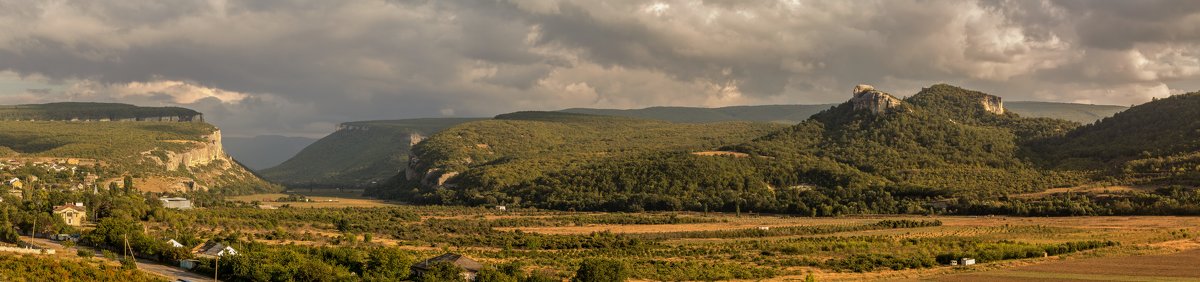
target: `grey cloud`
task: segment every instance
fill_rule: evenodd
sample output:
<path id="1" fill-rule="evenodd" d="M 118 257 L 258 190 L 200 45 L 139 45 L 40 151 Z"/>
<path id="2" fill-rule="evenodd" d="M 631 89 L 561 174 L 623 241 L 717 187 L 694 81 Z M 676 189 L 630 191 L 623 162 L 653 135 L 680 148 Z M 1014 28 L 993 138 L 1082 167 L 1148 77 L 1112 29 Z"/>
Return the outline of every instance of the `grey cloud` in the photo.
<path id="1" fill-rule="evenodd" d="M 1136 103 L 1167 92 L 1200 87 L 1200 4 L 1194 1 L 783 1 L 667 0 L 662 2 L 546 0 L 470 1 L 221 1 L 201 2 L 123 1 L 0 1 L 0 70 L 44 78 L 49 83 L 69 84 L 82 81 L 81 87 L 46 93 L 21 92 L 18 98 L 114 100 L 151 105 L 172 104 L 198 108 L 233 135 L 274 134 L 315 136 L 344 121 L 445 115 L 486 116 L 516 110 L 546 110 L 571 107 L 639 107 L 663 105 L 711 106 L 774 103 L 820 103 L 842 101 L 850 84 L 871 83 L 881 88 L 913 91 L 933 83 L 947 82 L 999 94 L 1011 100 L 1084 101 L 1121 104 Z M 130 96 L 128 82 L 185 81 L 197 91 L 223 90 L 238 94 L 179 103 L 179 91 Z"/>

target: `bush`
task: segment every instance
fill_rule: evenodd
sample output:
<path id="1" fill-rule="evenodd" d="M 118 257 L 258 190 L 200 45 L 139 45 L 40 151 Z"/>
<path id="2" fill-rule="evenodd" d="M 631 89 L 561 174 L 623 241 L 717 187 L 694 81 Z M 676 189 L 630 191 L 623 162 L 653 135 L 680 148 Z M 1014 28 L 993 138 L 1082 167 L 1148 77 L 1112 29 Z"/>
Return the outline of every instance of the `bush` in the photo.
<path id="1" fill-rule="evenodd" d="M 449 262 L 440 261 L 429 264 L 429 270 L 417 274 L 415 281 L 424 282 L 434 282 L 457 281 L 463 281 L 463 277 L 461 275 L 463 269 Z"/>
<path id="2" fill-rule="evenodd" d="M 94 252 L 89 250 L 83 249 L 78 249 L 77 252 L 77 256 L 84 258 L 91 258 L 95 256 Z"/>
<path id="3" fill-rule="evenodd" d="M 616 260 L 592 258 L 584 260 L 577 271 L 575 276 L 571 282 L 601 282 L 626 281 L 629 276 L 629 271 L 624 263 Z"/>

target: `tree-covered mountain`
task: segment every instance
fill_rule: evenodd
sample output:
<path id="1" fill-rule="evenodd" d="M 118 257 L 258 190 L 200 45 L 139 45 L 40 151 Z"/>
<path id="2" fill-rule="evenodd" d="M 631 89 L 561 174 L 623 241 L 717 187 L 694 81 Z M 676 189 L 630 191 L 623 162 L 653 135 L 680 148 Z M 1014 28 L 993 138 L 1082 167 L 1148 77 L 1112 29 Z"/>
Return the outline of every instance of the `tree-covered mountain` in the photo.
<path id="1" fill-rule="evenodd" d="M 261 171 L 262 175 L 269 180 L 297 187 L 344 187 L 367 186 L 387 179 L 402 171 L 408 160 L 411 145 L 421 141 L 424 137 L 461 123 L 479 120 L 474 118 L 429 118 L 423 119 L 389 120 L 353 122 L 341 124 L 335 132 L 311 144 L 289 159 L 278 165 Z"/>
<path id="2" fill-rule="evenodd" d="M 263 170 L 271 180 L 301 186 L 354 186 L 377 181 L 403 169 L 404 162 L 409 154 L 408 150 L 406 132 L 411 131 L 427 136 L 446 128 L 442 121 L 451 121 L 445 125 L 453 124 L 455 119 L 415 119 L 411 120 L 368 122 L 376 124 L 397 123 L 400 127 L 383 127 L 383 131 L 392 128 L 425 128 L 421 130 L 407 130 L 393 134 L 376 132 L 369 134 L 338 131 L 313 144 L 319 147 L 293 155 L 297 161 Z M 832 108 L 838 104 L 816 104 L 812 105 L 781 105 L 737 106 L 717 108 L 677 107 L 655 107 L 629 110 L 577 108 L 567 109 L 558 112 L 596 115 L 617 116 L 685 123 L 706 123 L 732 121 L 774 122 L 784 124 L 797 124 L 817 113 Z M 1024 116 L 1057 118 L 1088 123 L 1121 110 L 1126 107 L 1061 103 L 1025 102 L 1011 102 L 1004 105 L 1007 109 Z M 257 168 L 259 158 L 243 151 L 263 152 L 267 150 L 243 148 L 242 143 L 229 142 L 230 151 L 249 165 Z M 271 143 L 273 147 L 287 147 L 293 143 L 280 141 Z M 431 122 L 427 126 L 420 122 Z"/>
<path id="3" fill-rule="evenodd" d="M 225 147 L 229 154 L 250 168 L 256 170 L 261 170 L 279 165 L 318 140 L 313 138 L 272 135 L 261 135 L 252 137 L 225 137 Z"/>
<path id="4" fill-rule="evenodd" d="M 1156 100 L 1139 105 L 1093 124 L 1084 126 L 1064 136 L 1041 142 L 1034 147 L 1037 156 L 1052 167 L 1062 169 L 1097 170 L 1107 170 L 1106 175 L 1117 177 L 1133 184 L 1140 184 L 1160 182 L 1193 185 L 1200 184 L 1200 91 Z"/>
<path id="5" fill-rule="evenodd" d="M 532 205 L 548 204 L 526 189 L 538 181 L 562 173 L 586 169 L 595 165 L 656 156 L 665 152 L 685 154 L 715 149 L 725 144 L 743 142 L 785 126 L 772 123 L 738 122 L 706 123 L 674 123 L 655 120 L 554 112 L 519 112 L 498 116 L 494 119 L 465 123 L 437 133 L 414 147 L 415 158 L 406 174 L 399 176 L 385 188 L 372 191 L 373 195 L 422 201 L 489 203 L 521 202 L 524 197 Z"/>
<path id="6" fill-rule="evenodd" d="M 1042 150 L 1056 146 L 1086 146 L 1070 143 L 1081 136 L 1099 136 L 1117 120 L 1131 119 L 1141 111 L 1120 114 L 1094 125 L 1083 127 L 1078 122 L 1040 117 L 1024 117 L 1007 108 L 999 97 L 939 83 L 903 100 L 869 87 L 858 90 L 851 100 L 825 110 L 798 124 L 754 136 L 748 125 L 731 127 L 699 123 L 674 123 L 642 119 L 543 113 L 519 113 L 453 127 L 416 146 L 411 172 L 371 191 L 375 195 L 422 203 L 482 205 L 489 204 L 529 205 L 548 208 L 594 210 L 688 210 L 759 211 L 819 215 L 867 213 L 985 212 L 1000 210 L 1013 213 L 1082 214 L 1117 211 L 1113 206 L 1090 206 L 1096 201 L 1015 199 L 1009 196 L 1057 187 L 1072 187 L 1108 177 L 1093 170 L 1057 169 Z M 1151 137 L 1191 128 L 1190 123 L 1177 123 L 1169 129 L 1144 128 Z M 1126 206 L 1153 206 L 1158 196 L 1142 195 L 1148 202 Z M 701 132 L 680 131 L 690 124 L 707 129 Z M 1170 122 L 1164 116 L 1137 122 Z M 1103 147 L 1104 137 L 1095 137 L 1096 146 Z M 1155 109 L 1165 113 L 1178 109 Z"/>
<path id="7" fill-rule="evenodd" d="M 149 118 L 131 121 L 119 121 L 95 117 L 71 116 L 79 121 L 30 121 L 4 120 L 0 124 L 0 177 L 21 178 L 25 183 L 53 185 L 65 187 L 78 185 L 89 186 L 120 182 L 127 175 L 142 190 L 161 192 L 207 190 L 213 189 L 233 193 L 276 190 L 277 187 L 259 178 L 224 152 L 220 129 L 196 119 Z M 143 108 L 127 105 L 80 103 L 42 105 L 21 105 L 20 109 L 40 108 L 61 110 L 64 106 L 80 113 L 106 113 L 101 116 L 125 116 L 129 113 L 178 114 L 182 117 L 199 114 L 193 111 L 157 108 Z M 120 113 L 108 112 L 113 109 L 120 109 Z M 95 110 L 87 105 L 98 105 Z"/>

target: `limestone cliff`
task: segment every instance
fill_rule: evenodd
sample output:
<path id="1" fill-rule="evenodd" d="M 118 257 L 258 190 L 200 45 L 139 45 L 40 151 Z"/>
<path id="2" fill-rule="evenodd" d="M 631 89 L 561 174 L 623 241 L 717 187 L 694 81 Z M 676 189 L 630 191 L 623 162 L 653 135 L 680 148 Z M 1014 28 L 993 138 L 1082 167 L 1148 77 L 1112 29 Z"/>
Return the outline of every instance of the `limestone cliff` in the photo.
<path id="1" fill-rule="evenodd" d="M 853 97 L 851 100 L 855 111 L 869 111 L 875 113 L 883 113 L 889 110 L 897 107 L 901 105 L 901 101 L 893 96 L 884 92 L 876 90 L 871 85 L 858 85 L 852 91 Z"/>
<path id="2" fill-rule="evenodd" d="M 185 188 L 189 190 L 205 190 L 211 187 L 221 187 L 247 185 L 269 188 L 269 184 L 262 180 L 238 163 L 225 152 L 222 143 L 222 135 L 220 130 L 215 130 L 211 133 L 202 136 L 197 140 L 176 140 L 169 143 L 181 145 L 176 148 L 159 148 L 143 153 L 144 160 L 148 160 L 153 165 L 159 166 L 167 173 L 155 176 L 151 173 L 147 173 L 145 179 L 138 179 L 148 185 L 141 185 L 139 189 L 159 192 L 180 191 Z"/>
<path id="3" fill-rule="evenodd" d="M 983 107 L 985 111 L 998 115 L 1002 115 L 1006 112 L 1001 98 L 996 96 L 988 95 L 984 95 L 980 102 Z"/>
<path id="4" fill-rule="evenodd" d="M 203 141 L 186 141 L 182 142 L 193 146 L 193 149 L 180 152 L 167 151 L 167 159 L 164 163 L 168 171 L 173 171 L 183 168 L 193 168 L 212 164 L 220 160 L 224 162 L 220 165 L 222 169 L 227 169 L 231 166 L 232 160 L 224 151 L 221 141 L 221 130 L 217 130 L 212 133 L 202 137 Z"/>

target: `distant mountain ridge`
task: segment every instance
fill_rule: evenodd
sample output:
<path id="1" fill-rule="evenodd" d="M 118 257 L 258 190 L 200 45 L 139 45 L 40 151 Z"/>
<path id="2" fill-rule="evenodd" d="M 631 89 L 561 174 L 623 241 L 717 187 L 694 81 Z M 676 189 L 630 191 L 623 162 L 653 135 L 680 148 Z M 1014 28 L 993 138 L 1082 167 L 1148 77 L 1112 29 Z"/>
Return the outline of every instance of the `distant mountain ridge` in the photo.
<path id="1" fill-rule="evenodd" d="M 355 185 L 379 181 L 404 168 L 409 151 L 410 137 L 406 134 L 415 132 L 422 136 L 429 136 L 453 125 L 467 121 L 482 120 L 486 118 L 450 119 L 429 118 L 386 121 L 349 122 L 340 125 L 338 131 L 312 144 L 312 150 L 303 150 L 279 166 L 264 169 L 263 173 L 271 180 L 285 183 L 322 186 Z M 654 107 L 639 109 L 608 109 L 574 108 L 557 111 L 565 113 L 616 116 L 667 121 L 681 123 L 704 123 L 734 121 L 771 122 L 785 124 L 797 124 L 820 112 L 834 107 L 839 104 L 817 104 L 813 105 L 775 105 L 735 106 L 715 108 L 685 107 Z M 1125 109 L 1121 106 L 1113 106 L 1040 102 L 1005 102 L 1005 108 L 1026 117 L 1042 117 L 1057 118 L 1084 123 L 1089 123 Z M 377 126 L 382 132 L 352 131 L 348 129 L 369 129 Z M 239 147 L 230 151 L 246 151 Z M 423 126 L 422 122 L 431 123 Z"/>
<path id="2" fill-rule="evenodd" d="M 638 109 L 618 109 L 572 108 L 560 111 L 565 112 L 599 115 L 610 115 L 663 120 L 675 122 L 696 123 L 728 121 L 753 121 L 795 124 L 807 119 L 817 113 L 839 104 L 814 104 L 810 105 L 798 104 L 796 105 L 771 105 L 737 106 L 714 108 L 692 107 L 654 107 Z M 1124 106 L 1047 102 L 1016 101 L 1010 102 L 1006 101 L 1003 106 L 1007 109 L 1026 117 L 1042 117 L 1062 119 L 1087 124 L 1129 108 Z"/>
<path id="3" fill-rule="evenodd" d="M 191 122 L 203 122 L 203 115 L 195 110 L 177 107 L 144 107 L 126 104 L 114 103 L 72 102 L 17 105 L 0 105 L 0 120 L 73 121 L 168 121 Z"/>

